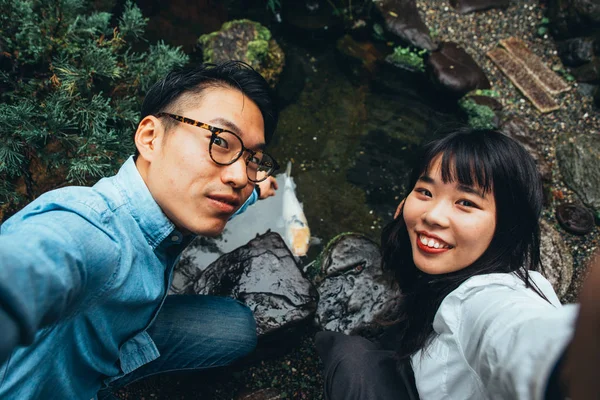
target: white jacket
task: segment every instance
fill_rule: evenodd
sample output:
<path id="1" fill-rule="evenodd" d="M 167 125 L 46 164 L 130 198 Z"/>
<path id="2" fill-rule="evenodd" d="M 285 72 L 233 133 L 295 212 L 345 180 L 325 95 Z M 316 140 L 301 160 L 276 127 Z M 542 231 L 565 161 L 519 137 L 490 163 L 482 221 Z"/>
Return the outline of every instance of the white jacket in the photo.
<path id="1" fill-rule="evenodd" d="M 549 303 L 525 285 L 516 275 L 500 273 L 477 276 L 467 280 L 443 300 L 435 316 L 433 326 L 437 335 L 429 346 L 412 356 L 412 364 L 419 395 L 422 400 L 434 400 L 449 399 L 457 400 L 512 399 L 543 399 L 548 378 L 555 364 L 571 339 L 579 305 L 561 305 L 550 283 L 537 272 L 530 272 L 530 276 L 551 303 Z"/>

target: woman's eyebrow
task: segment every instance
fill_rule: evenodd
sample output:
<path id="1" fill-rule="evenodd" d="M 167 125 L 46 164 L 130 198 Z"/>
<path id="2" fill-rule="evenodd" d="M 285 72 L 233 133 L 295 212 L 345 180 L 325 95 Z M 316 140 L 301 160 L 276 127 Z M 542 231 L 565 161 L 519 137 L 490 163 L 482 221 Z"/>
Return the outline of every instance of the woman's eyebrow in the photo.
<path id="1" fill-rule="evenodd" d="M 457 190 L 458 190 L 465 193 L 477 195 L 479 197 L 485 200 L 485 196 L 483 192 L 476 189 L 472 186 L 463 184 L 458 184 L 457 186 Z M 433 178 L 427 175 L 423 175 L 419 177 L 418 181 L 420 181 L 431 184 L 435 184 L 436 182 Z"/>
<path id="2" fill-rule="evenodd" d="M 459 191 L 467 193 L 476 195 L 484 200 L 485 198 L 484 192 L 476 190 L 474 187 L 467 185 L 461 184 L 457 184 L 457 188 Z"/>

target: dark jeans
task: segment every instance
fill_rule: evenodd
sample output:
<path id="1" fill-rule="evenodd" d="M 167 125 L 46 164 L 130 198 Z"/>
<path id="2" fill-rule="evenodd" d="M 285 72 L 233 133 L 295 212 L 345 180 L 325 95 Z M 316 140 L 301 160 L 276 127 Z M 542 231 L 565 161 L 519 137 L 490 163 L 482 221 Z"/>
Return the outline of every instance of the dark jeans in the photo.
<path id="1" fill-rule="evenodd" d="M 167 297 L 162 308 L 153 324 L 149 327 L 148 332 L 161 354 L 159 358 L 112 382 L 108 388 L 98 392 L 98 400 L 115 399 L 112 391 L 138 380 L 153 375 L 171 371 L 198 370 L 228 365 L 254 350 L 257 341 L 255 320 L 250 309 L 231 298 L 197 295 L 178 295 Z"/>
<path id="2" fill-rule="evenodd" d="M 316 335 L 315 344 L 318 352 L 324 364 L 324 387 L 326 400 L 383 400 L 391 399 L 398 400 L 417 400 L 418 396 L 414 382 L 413 374 L 409 364 L 404 364 L 399 370 L 393 351 L 381 350 L 375 344 L 364 338 L 357 336 L 348 336 L 340 333 L 330 332 L 320 332 Z"/>

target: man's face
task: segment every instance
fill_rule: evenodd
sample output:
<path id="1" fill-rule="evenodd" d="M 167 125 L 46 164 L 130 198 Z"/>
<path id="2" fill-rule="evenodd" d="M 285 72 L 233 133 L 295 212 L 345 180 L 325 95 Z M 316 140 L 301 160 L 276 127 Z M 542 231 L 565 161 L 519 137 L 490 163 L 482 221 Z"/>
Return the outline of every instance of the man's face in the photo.
<path id="1" fill-rule="evenodd" d="M 254 185 L 247 177 L 245 155 L 231 165 L 221 166 L 212 161 L 209 154 L 209 144 L 212 133 L 208 130 L 184 123 L 176 122 L 165 136 L 162 121 L 157 120 L 158 132 L 156 142 L 151 149 L 146 172 L 140 171 L 152 195 L 165 214 L 180 230 L 204 236 L 215 236 L 221 233 L 231 215 L 242 205 L 252 192 Z M 234 132 L 242 139 L 244 146 L 252 150 L 258 150 L 264 146 L 264 124 L 261 112 L 256 104 L 237 90 L 228 88 L 207 88 L 200 100 L 193 106 L 184 107 L 177 111 L 179 115 Z M 140 150 L 140 158 L 144 154 Z"/>

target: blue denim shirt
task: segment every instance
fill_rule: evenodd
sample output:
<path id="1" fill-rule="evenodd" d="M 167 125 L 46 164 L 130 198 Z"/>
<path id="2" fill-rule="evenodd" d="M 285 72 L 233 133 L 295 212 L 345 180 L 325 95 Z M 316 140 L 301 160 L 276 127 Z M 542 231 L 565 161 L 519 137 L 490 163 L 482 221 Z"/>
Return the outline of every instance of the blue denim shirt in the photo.
<path id="1" fill-rule="evenodd" d="M 0 331 L 0 348 L 12 348 L 8 341 L 16 339 L 20 345 L 0 368 L 0 399 L 92 399 L 103 385 L 159 357 L 159 352 L 146 331 L 162 306 L 170 284 L 173 268 L 181 252 L 194 237 L 183 236 L 167 218 L 154 200 L 130 157 L 123 165 L 117 175 L 102 179 L 93 187 L 69 187 L 49 192 L 41 196 L 0 226 Z M 257 201 L 254 193 L 247 203 Z"/>

